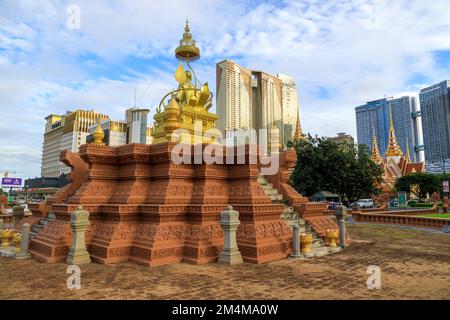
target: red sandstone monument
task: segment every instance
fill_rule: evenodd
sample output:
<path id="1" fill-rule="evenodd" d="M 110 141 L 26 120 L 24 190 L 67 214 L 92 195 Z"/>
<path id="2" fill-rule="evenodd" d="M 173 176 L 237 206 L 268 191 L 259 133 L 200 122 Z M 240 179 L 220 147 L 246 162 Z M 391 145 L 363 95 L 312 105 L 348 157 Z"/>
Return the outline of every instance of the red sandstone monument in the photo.
<path id="1" fill-rule="evenodd" d="M 220 147 L 223 160 L 219 163 L 175 164 L 172 160 L 173 150 L 180 141 L 173 138 L 172 132 L 180 128 L 190 128 L 187 123 L 199 118 L 203 121 L 202 131 L 215 126 L 215 115 L 208 112 L 212 95 L 205 83 L 200 89 L 190 82 L 190 73 L 184 71 L 181 64 L 175 75 L 180 87 L 173 91 L 168 104 L 162 101 L 155 117 L 155 145 L 131 144 L 115 147 L 105 146 L 100 125 L 94 133 L 94 143 L 81 146 L 78 153 L 67 152 L 61 153 L 61 161 L 72 168 L 71 183 L 57 193 L 45 204 L 29 205 L 34 215 L 44 217 L 51 213 L 57 217 L 45 226 L 30 243 L 30 251 L 34 257 L 43 262 L 65 262 L 71 242 L 70 213 L 82 205 L 83 209 L 89 211 L 90 226 L 86 234 L 86 241 L 91 260 L 101 263 L 112 263 L 128 261 L 150 266 L 182 262 L 201 264 L 217 261 L 223 244 L 223 232 L 219 223 L 221 211 L 230 205 L 239 212 L 240 224 L 237 234 L 237 244 L 245 262 L 262 263 L 287 257 L 291 252 L 291 230 L 281 216 L 286 204 L 272 201 L 258 181 L 262 166 L 260 161 L 252 162 L 251 158 L 261 159 L 261 155 L 250 146 L 245 145 L 245 163 L 238 163 L 236 147 Z M 280 152 L 280 169 L 277 174 L 265 177 L 283 197 L 284 201 L 310 223 L 314 231 L 323 237 L 327 229 L 335 230 L 339 227 L 331 218 L 332 212 L 326 210 L 326 204 L 312 203 L 297 193 L 289 183 L 291 173 L 296 161 L 296 154 L 293 148 Z M 176 53 L 177 57 L 185 61 L 190 69 L 189 61 L 198 57 L 199 53 L 187 27 Z M 185 145 L 184 152 L 193 160 L 197 152 L 203 152 L 208 145 L 203 138 L 200 149 L 191 143 Z M 230 164 L 225 158 L 233 151 L 234 162 Z"/>

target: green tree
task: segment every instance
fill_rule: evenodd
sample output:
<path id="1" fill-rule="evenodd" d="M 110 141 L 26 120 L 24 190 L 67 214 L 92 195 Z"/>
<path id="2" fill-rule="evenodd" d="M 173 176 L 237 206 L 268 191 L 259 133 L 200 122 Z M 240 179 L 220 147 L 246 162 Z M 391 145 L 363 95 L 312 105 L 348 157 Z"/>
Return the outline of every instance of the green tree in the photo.
<path id="1" fill-rule="evenodd" d="M 348 203 L 364 197 L 370 197 L 379 193 L 376 184 L 382 182 L 382 172 L 381 168 L 370 160 L 365 146 L 356 147 L 351 144 L 337 144 L 331 140 L 325 138 L 313 137 L 309 136 L 305 141 L 288 142 L 288 147 L 295 147 L 297 154 L 297 162 L 295 168 L 291 177 L 292 183 L 296 190 L 304 195 L 309 196 L 318 191 L 328 191 L 333 192 L 339 195 L 344 203 Z"/>
<path id="2" fill-rule="evenodd" d="M 426 197 L 427 192 L 430 195 L 435 192 L 442 192 L 442 181 L 440 180 L 440 176 L 423 172 L 425 173 L 413 173 L 406 176 L 401 177 L 396 180 L 395 187 L 396 191 L 405 191 L 411 193 L 422 199 Z"/>

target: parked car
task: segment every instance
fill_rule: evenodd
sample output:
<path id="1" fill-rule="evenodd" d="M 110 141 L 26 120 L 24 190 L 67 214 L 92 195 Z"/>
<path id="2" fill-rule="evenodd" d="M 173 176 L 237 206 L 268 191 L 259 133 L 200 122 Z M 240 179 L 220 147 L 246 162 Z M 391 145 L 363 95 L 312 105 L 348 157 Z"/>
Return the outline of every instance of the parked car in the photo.
<path id="1" fill-rule="evenodd" d="M 342 203 L 340 202 L 329 202 L 328 205 L 328 210 L 333 210 L 337 207 L 335 206 L 342 206 Z"/>
<path id="2" fill-rule="evenodd" d="M 373 208 L 374 206 L 374 204 L 373 199 L 360 199 L 350 205 L 350 207 L 353 207 L 356 203 L 359 207 L 360 208 Z"/>
<path id="3" fill-rule="evenodd" d="M 398 201 L 397 199 L 394 199 L 390 200 L 390 206 L 393 207 L 397 207 L 398 205 Z"/>

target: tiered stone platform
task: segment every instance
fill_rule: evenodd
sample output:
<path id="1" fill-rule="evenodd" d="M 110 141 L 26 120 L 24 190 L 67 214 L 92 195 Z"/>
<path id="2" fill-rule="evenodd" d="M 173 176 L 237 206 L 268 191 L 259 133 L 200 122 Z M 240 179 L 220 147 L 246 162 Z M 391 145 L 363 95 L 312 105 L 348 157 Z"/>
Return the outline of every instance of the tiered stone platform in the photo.
<path id="1" fill-rule="evenodd" d="M 56 219 L 48 223 L 30 243 L 30 250 L 34 257 L 45 262 L 64 262 L 71 242 L 69 215 L 80 204 L 90 212 L 91 226 L 86 235 L 89 252 L 92 260 L 102 263 L 130 261 L 149 266 L 181 262 L 199 264 L 217 261 L 223 242 L 223 233 L 219 223 L 219 213 L 228 205 L 232 205 L 240 214 L 241 225 L 237 234 L 237 242 L 245 262 L 261 263 L 287 257 L 291 251 L 291 232 L 287 225 L 280 217 L 284 207 L 282 204 L 274 204 L 257 181 L 259 170 L 258 164 L 249 164 L 249 157 L 255 156 L 247 145 L 244 164 L 238 164 L 234 155 L 234 164 L 226 164 L 227 149 L 223 148 L 221 158 L 224 164 L 174 164 L 171 160 L 171 152 L 176 144 L 167 142 L 153 145 L 132 144 L 116 147 L 109 147 L 90 144 L 81 146 L 78 154 L 66 153 L 62 155 L 64 161 L 72 167 L 74 172 L 85 172 L 84 176 L 77 174 L 70 185 L 54 196 L 59 201 L 51 201 L 47 210 L 55 215 Z M 189 151 L 187 157 L 194 163 L 195 149 L 191 144 L 184 149 Z M 199 153 L 208 146 L 203 145 Z M 83 163 L 89 165 L 86 170 Z"/>

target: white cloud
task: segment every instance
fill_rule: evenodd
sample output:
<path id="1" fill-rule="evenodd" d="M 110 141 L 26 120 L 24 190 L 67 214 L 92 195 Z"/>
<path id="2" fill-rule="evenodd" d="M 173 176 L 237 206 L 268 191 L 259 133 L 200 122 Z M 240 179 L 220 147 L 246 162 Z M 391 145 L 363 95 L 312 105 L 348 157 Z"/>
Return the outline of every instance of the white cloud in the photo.
<path id="1" fill-rule="evenodd" d="M 164 93 L 176 85 L 171 75 L 177 63 L 172 57 L 172 52 L 181 37 L 185 18 L 189 17 L 193 34 L 202 51 L 203 58 L 195 66 L 199 78 L 215 88 L 215 63 L 227 57 L 250 68 L 264 70 L 274 74 L 278 72 L 294 76 L 297 82 L 304 131 L 327 136 L 342 131 L 355 135 L 354 107 L 366 101 L 403 92 L 418 91 L 423 85 L 437 82 L 449 77 L 450 68 L 436 63 L 435 50 L 450 50 L 450 2 L 446 0 L 425 1 L 421 0 L 287 1 L 283 3 L 268 3 L 200 0 L 185 2 L 170 0 L 161 2 L 139 0 L 129 1 L 74 1 L 81 7 L 81 30 L 66 29 L 66 7 L 72 1 L 19 1 L 7 0 L 0 3 L 0 119 L 12 119 L 8 122 L 0 121 L 1 129 L 19 130 L 14 136 L 15 143 L 35 155 L 40 152 L 44 119 L 47 114 L 62 112 L 66 109 L 89 106 L 109 114 L 114 118 L 122 118 L 124 108 L 133 104 L 135 85 L 142 105 L 155 106 Z M 24 166 L 19 160 L 1 158 L 0 166 Z M 134 58 L 150 61 L 148 65 L 130 63 Z M 0 137 L 0 147 L 11 144 L 10 139 Z M 317 93 L 325 90 L 328 96 L 320 97 Z"/>

